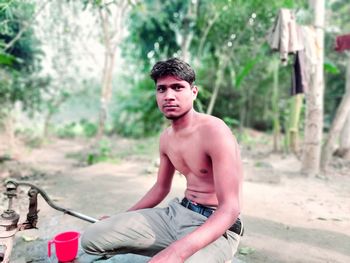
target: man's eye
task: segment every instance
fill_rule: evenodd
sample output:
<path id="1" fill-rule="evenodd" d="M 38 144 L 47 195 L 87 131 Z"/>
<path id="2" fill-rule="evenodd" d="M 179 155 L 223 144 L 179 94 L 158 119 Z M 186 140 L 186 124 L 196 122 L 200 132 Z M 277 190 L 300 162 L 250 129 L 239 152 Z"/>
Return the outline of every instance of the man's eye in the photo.
<path id="1" fill-rule="evenodd" d="M 158 86 L 157 91 L 161 93 L 165 91 L 165 88 L 161 87 L 159 87 Z"/>
<path id="2" fill-rule="evenodd" d="M 176 91 L 180 91 L 182 88 L 182 86 L 175 86 L 175 88 L 174 88 Z"/>

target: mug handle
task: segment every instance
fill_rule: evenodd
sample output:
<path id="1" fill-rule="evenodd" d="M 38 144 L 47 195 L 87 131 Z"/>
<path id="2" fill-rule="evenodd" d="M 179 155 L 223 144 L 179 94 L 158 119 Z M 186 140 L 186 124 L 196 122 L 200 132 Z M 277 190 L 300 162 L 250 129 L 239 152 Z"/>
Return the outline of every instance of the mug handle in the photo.
<path id="1" fill-rule="evenodd" d="M 49 242 L 48 240 L 48 257 L 51 257 L 51 246 L 54 242 L 54 240 L 50 240 Z"/>

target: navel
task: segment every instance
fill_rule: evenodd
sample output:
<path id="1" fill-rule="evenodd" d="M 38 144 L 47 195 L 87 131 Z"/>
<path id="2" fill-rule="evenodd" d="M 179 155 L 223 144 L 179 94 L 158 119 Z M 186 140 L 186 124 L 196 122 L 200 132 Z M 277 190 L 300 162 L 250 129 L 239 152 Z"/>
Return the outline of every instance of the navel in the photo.
<path id="1" fill-rule="evenodd" d="M 200 169 L 201 174 L 202 173 L 206 173 L 204 174 L 208 173 L 208 170 L 206 169 Z"/>

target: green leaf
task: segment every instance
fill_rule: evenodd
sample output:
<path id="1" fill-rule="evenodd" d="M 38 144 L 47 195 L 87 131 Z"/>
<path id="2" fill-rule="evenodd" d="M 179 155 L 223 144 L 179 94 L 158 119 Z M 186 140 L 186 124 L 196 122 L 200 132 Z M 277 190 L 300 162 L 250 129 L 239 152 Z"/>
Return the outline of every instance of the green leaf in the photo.
<path id="1" fill-rule="evenodd" d="M 244 78 L 247 76 L 258 61 L 259 59 L 259 57 L 257 57 L 252 60 L 248 61 L 244 66 L 240 73 L 236 76 L 236 80 L 235 87 L 239 89 L 240 86 Z"/>
<path id="2" fill-rule="evenodd" d="M 240 123 L 240 121 L 236 119 L 228 117 L 224 117 L 223 119 L 226 124 L 231 127 L 235 127 L 234 126 L 238 127 Z"/>
<path id="3" fill-rule="evenodd" d="M 2 55 L 0 52 L 0 64 L 5 65 L 12 65 L 15 59 L 15 57 L 11 55 L 2 53 Z"/>
<path id="4" fill-rule="evenodd" d="M 324 69 L 327 73 L 334 74 L 339 74 L 340 72 L 339 68 L 331 61 L 327 60 L 324 63 Z"/>

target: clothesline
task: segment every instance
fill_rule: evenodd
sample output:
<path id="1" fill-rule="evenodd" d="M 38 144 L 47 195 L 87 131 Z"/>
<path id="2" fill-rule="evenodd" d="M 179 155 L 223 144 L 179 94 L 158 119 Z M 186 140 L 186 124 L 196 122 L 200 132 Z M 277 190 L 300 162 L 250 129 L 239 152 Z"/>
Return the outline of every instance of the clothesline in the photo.
<path id="1" fill-rule="evenodd" d="M 288 65 L 288 59 L 290 54 L 294 55 L 291 95 L 307 92 L 307 87 L 310 82 L 310 77 L 315 70 L 318 62 L 322 55 L 321 44 L 318 39 L 316 32 L 317 28 L 325 29 L 319 26 L 311 25 L 301 25 L 297 24 L 295 15 L 292 9 L 282 8 L 279 12 L 274 24 L 270 29 L 267 36 L 267 41 L 273 51 L 279 52 L 282 65 Z M 339 52 L 350 50 L 350 34 L 338 36 L 335 42 L 335 50 Z"/>

